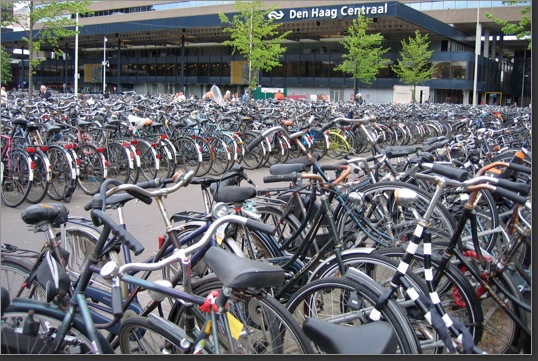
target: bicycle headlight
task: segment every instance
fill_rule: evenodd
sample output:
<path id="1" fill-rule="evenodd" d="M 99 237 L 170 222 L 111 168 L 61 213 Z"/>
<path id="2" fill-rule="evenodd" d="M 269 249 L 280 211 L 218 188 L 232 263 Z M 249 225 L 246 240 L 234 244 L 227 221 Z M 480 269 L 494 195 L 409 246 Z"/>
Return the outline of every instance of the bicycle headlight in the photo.
<path id="1" fill-rule="evenodd" d="M 414 203 L 418 200 L 418 195 L 414 190 L 403 188 L 399 188 L 394 191 L 394 194 L 397 205 L 404 206 L 410 205 Z"/>
<path id="2" fill-rule="evenodd" d="M 364 203 L 364 194 L 360 192 L 353 191 L 348 194 L 348 200 L 354 205 L 360 208 Z"/>
<path id="3" fill-rule="evenodd" d="M 217 219 L 227 215 L 231 213 L 230 208 L 226 203 L 218 202 L 213 205 L 212 210 L 212 214 L 215 219 Z"/>

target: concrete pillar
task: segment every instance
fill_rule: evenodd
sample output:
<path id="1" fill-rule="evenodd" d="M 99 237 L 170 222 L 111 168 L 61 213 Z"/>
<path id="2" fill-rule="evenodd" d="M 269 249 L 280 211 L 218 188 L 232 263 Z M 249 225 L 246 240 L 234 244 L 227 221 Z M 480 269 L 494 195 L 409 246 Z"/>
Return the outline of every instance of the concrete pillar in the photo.
<path id="1" fill-rule="evenodd" d="M 499 62 L 502 62 L 503 58 L 503 54 L 504 40 L 504 35 L 502 34 L 499 35 L 498 50 L 499 58 Z"/>
<path id="2" fill-rule="evenodd" d="M 491 56 L 490 58 L 494 60 L 497 56 L 497 34 L 494 34 L 491 48 Z"/>
<path id="3" fill-rule="evenodd" d="M 490 30 L 491 29 L 488 28 L 484 29 L 484 48 L 483 52 L 484 56 L 489 58 L 489 47 L 490 43 L 489 39 L 490 35 Z"/>
<path id="4" fill-rule="evenodd" d="M 463 90 L 463 105 L 467 105 L 471 103 L 469 101 L 470 99 L 470 90 Z"/>

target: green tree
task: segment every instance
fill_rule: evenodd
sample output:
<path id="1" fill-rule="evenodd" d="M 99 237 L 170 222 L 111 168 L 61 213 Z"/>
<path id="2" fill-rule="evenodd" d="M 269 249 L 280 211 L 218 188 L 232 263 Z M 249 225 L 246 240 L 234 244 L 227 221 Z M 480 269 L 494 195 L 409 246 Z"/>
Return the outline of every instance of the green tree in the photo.
<path id="1" fill-rule="evenodd" d="M 526 14 L 530 14 L 531 10 L 531 6 L 525 6 L 520 10 L 521 18 L 519 22 L 514 24 L 502 19 L 496 18 L 490 13 L 486 11 L 485 15 L 487 18 L 493 21 L 497 24 L 502 26 L 501 30 L 507 35 L 515 35 L 519 39 L 528 39 L 529 42 L 528 47 L 529 51 L 532 49 L 531 26 L 531 18 Z M 503 1 L 503 3 L 510 5 L 517 5 L 520 1 Z"/>
<path id="2" fill-rule="evenodd" d="M 50 46 L 57 55 L 61 56 L 64 52 L 58 43 L 58 39 L 76 36 L 77 31 L 74 29 L 76 22 L 72 16 L 78 12 L 80 14 L 89 14 L 94 13 L 88 8 L 92 3 L 92 1 L 86 0 L 73 0 L 69 1 L 59 0 L 52 0 L 47 2 L 37 1 L 28 1 L 28 13 L 23 15 L 14 15 L 11 9 L 14 3 L 8 2 L 3 2 L 2 7 L 3 19 L 2 26 L 16 26 L 21 27 L 26 34 L 22 39 L 27 45 L 29 53 L 29 81 L 28 96 L 32 98 L 33 82 L 33 78 L 40 63 L 45 60 L 43 57 L 38 57 L 38 52 L 46 45 Z"/>
<path id="3" fill-rule="evenodd" d="M 392 66 L 392 70 L 400 77 L 402 82 L 406 84 L 412 85 L 412 103 L 416 102 L 416 86 L 430 79 L 435 71 L 435 66 L 430 60 L 434 50 L 427 50 L 430 44 L 427 33 L 423 37 L 418 30 L 415 30 L 415 38 L 410 37 L 406 43 L 405 39 L 401 41 L 402 46 L 402 50 L 400 53 L 401 59 L 398 59 L 396 64 Z"/>
<path id="4" fill-rule="evenodd" d="M 358 90 L 358 82 L 369 84 L 376 78 L 380 70 L 388 66 L 389 60 L 381 56 L 388 52 L 391 48 L 383 48 L 381 44 L 384 38 L 382 34 L 378 33 L 367 34 L 367 30 L 373 20 L 360 13 L 348 29 L 348 33 L 340 43 L 345 47 L 348 53 L 341 55 L 344 59 L 343 63 L 336 67 L 334 70 L 350 74 L 354 80 L 354 84 L 355 94 Z"/>
<path id="5" fill-rule="evenodd" d="M 280 33 L 277 29 L 282 25 L 274 23 L 274 19 L 267 18 L 267 15 L 278 7 L 278 3 L 263 11 L 264 2 L 258 1 L 236 1 L 234 7 L 240 13 L 233 16 L 232 21 L 224 14 L 219 14 L 219 18 L 222 24 L 230 24 L 222 30 L 225 32 L 230 33 L 231 39 L 225 41 L 221 44 L 228 46 L 232 46 L 232 54 L 238 53 L 243 55 L 248 62 L 249 66 L 248 82 L 251 89 L 255 87 L 258 79 L 257 75 L 260 70 L 270 71 L 273 67 L 282 65 L 279 61 L 280 57 L 287 50 L 281 44 L 292 31 Z"/>
<path id="6" fill-rule="evenodd" d="M 1 68 L 1 78 L 0 82 L 3 86 L 4 85 L 12 80 L 12 75 L 10 63 L 11 63 L 12 59 L 10 55 L 5 49 L 2 45 L 1 50 L 1 56 L 0 60 Z"/>

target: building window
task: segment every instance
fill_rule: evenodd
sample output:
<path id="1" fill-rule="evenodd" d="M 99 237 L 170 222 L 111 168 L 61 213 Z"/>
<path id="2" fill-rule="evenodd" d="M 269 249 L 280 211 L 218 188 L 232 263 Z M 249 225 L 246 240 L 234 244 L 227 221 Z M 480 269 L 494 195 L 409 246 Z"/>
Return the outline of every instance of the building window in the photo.
<path id="1" fill-rule="evenodd" d="M 460 62 L 452 62 L 451 64 L 452 74 L 452 78 L 455 79 L 465 79 L 466 77 L 466 73 L 467 63 L 463 61 L 458 61 Z"/>
<path id="2" fill-rule="evenodd" d="M 436 65 L 436 70 L 434 74 L 432 75 L 432 79 L 441 79 L 446 78 L 447 80 L 450 76 L 450 62 L 434 62 L 432 63 Z"/>

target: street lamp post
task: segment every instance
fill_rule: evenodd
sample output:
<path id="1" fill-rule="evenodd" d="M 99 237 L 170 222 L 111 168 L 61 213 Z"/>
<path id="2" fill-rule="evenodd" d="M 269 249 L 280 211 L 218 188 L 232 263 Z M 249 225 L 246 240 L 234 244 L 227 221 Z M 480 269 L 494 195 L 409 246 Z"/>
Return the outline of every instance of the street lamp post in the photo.
<path id="1" fill-rule="evenodd" d="M 104 48 L 102 65 L 103 69 L 103 77 L 102 90 L 103 94 L 105 94 L 106 84 L 106 64 L 107 66 L 106 57 L 106 47 L 107 39 L 105 35 L 104 38 L 104 43 L 103 48 Z"/>

